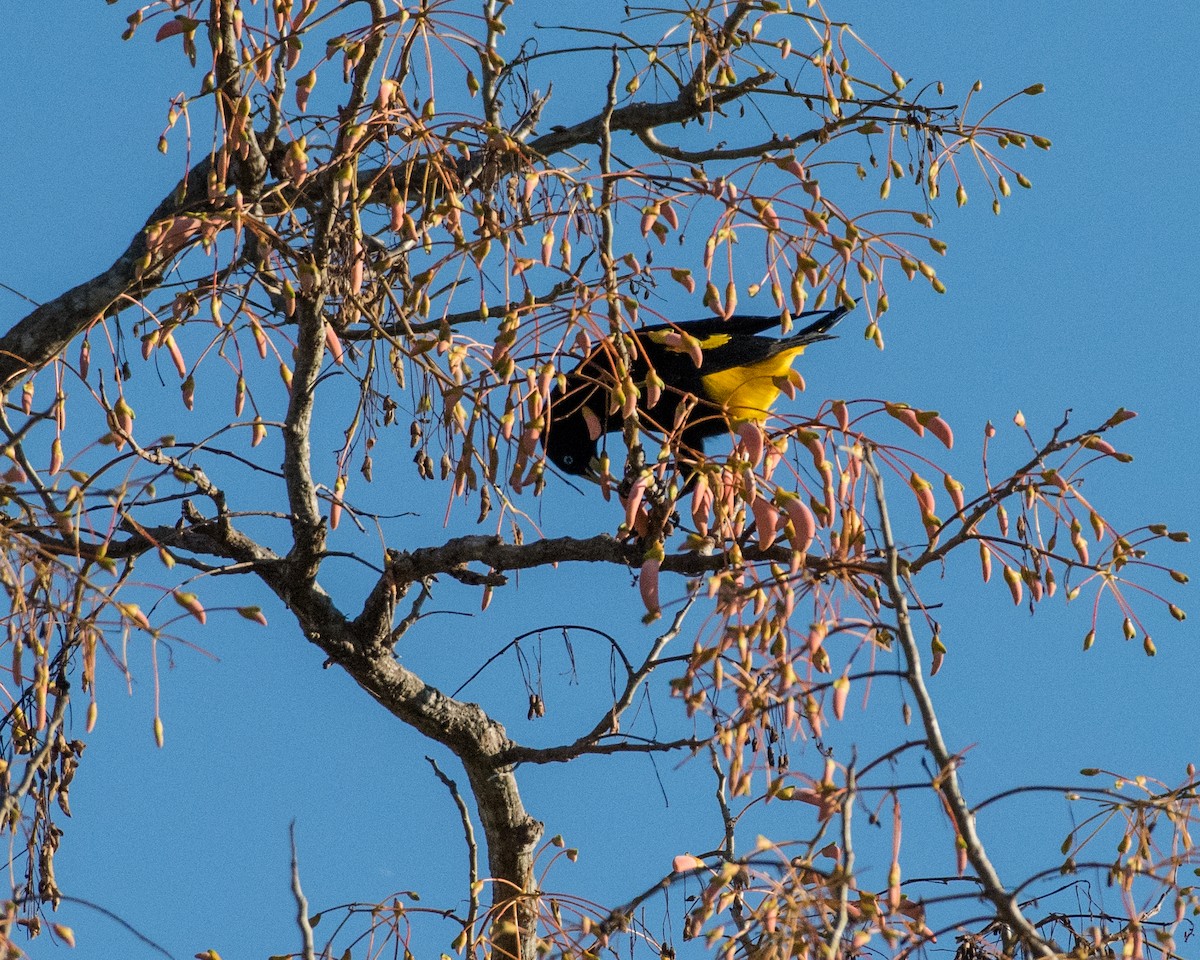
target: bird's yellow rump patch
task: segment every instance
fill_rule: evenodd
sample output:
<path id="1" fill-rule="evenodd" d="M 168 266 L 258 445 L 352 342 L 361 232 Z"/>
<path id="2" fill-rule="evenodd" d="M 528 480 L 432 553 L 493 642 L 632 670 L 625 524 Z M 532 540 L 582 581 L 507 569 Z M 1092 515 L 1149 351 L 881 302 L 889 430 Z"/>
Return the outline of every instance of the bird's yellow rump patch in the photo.
<path id="1" fill-rule="evenodd" d="M 701 377 L 708 399 L 715 404 L 722 406 L 733 421 L 762 420 L 781 394 L 777 380 L 788 376 L 792 364 L 804 351 L 804 345 L 782 351 L 756 363 L 734 367 Z"/>

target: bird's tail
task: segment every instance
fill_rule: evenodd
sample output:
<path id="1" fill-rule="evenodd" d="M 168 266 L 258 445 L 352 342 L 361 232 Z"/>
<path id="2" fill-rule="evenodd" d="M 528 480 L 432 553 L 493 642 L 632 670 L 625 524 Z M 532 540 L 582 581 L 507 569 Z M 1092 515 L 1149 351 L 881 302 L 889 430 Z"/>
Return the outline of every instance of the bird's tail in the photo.
<path id="1" fill-rule="evenodd" d="M 809 316 L 820 313 L 816 320 L 800 330 L 785 337 L 780 342 L 789 345 L 797 345 L 810 343 L 833 338 L 828 332 L 845 316 L 851 311 L 846 305 L 840 305 L 836 308 L 826 311 L 815 311 L 801 316 Z"/>

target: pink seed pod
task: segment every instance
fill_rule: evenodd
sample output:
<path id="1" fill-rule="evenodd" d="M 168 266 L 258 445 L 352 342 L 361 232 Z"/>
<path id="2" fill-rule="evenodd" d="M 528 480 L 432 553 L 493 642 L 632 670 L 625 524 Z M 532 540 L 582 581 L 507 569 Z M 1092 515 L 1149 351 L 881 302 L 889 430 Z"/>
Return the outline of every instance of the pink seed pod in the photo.
<path id="1" fill-rule="evenodd" d="M 672 229 L 677 230 L 679 227 L 679 221 L 677 213 L 669 200 L 665 200 L 659 203 L 659 213 L 662 218 Z"/>
<path id="2" fill-rule="evenodd" d="M 792 547 L 798 554 L 807 554 L 816 534 L 817 524 L 812 512 L 799 496 L 790 495 L 785 498 L 782 505 L 792 525 L 793 530 Z"/>
<path id="3" fill-rule="evenodd" d="M 758 495 L 757 490 L 757 480 L 752 469 L 748 466 L 744 466 L 741 471 L 740 495 L 744 502 L 752 504 L 755 499 Z"/>
<path id="4" fill-rule="evenodd" d="M 697 475 L 692 494 L 691 515 L 693 522 L 701 536 L 706 536 L 708 532 L 708 519 L 713 505 L 714 497 L 706 474 L 702 473 Z"/>
<path id="5" fill-rule="evenodd" d="M 949 495 L 955 507 L 957 512 L 961 512 L 965 509 L 965 504 L 963 492 L 964 488 L 963 485 L 948 474 L 944 474 L 943 484 Z"/>
<path id="6" fill-rule="evenodd" d="M 251 331 L 255 340 L 257 351 L 261 359 L 266 359 L 268 347 L 268 342 L 265 334 L 257 317 L 250 314 Z M 290 301 L 294 312 L 295 299 L 293 295 Z M 287 288 L 285 286 L 285 303 L 287 302 L 286 297 Z"/>
<path id="7" fill-rule="evenodd" d="M 640 224 L 641 233 L 643 237 L 647 236 L 650 231 L 654 226 L 658 219 L 658 209 L 654 205 L 643 208 Z"/>
<path id="8" fill-rule="evenodd" d="M 523 469 L 523 460 L 532 456 L 536 450 L 542 431 L 536 427 L 529 427 L 523 431 L 518 441 L 518 449 L 519 461 Z"/>
<path id="9" fill-rule="evenodd" d="M 754 421 L 746 421 L 737 428 L 737 433 L 745 447 L 746 453 L 751 466 L 757 467 L 763 456 L 765 438 L 760 425 Z"/>
<path id="10" fill-rule="evenodd" d="M 921 513 L 923 517 L 935 514 L 936 510 L 936 504 L 931 485 L 914 472 L 910 477 L 909 484 L 916 496 Z"/>
<path id="11" fill-rule="evenodd" d="M 1089 555 L 1087 543 L 1080 534 L 1076 533 L 1072 535 L 1072 544 L 1076 551 L 1081 564 L 1086 565 L 1089 563 Z"/>
<path id="12" fill-rule="evenodd" d="M 732 471 L 725 467 L 721 469 L 720 480 L 720 489 L 719 500 L 722 508 L 722 512 L 726 517 L 734 513 L 736 499 L 738 491 L 738 483 Z"/>
<path id="13" fill-rule="evenodd" d="M 598 417 L 590 407 L 584 407 L 581 412 L 590 438 L 594 441 L 598 440 L 602 433 L 602 426 Z"/>
<path id="14" fill-rule="evenodd" d="M 1111 444 L 1095 436 L 1088 436 L 1081 444 L 1088 449 L 1093 450 L 1106 455 L 1114 455 L 1117 451 Z"/>
<path id="15" fill-rule="evenodd" d="M 331 324 L 326 323 L 324 328 L 325 336 L 325 344 L 330 353 L 334 363 L 337 365 L 343 365 L 344 351 L 342 343 L 336 331 Z"/>
<path id="16" fill-rule="evenodd" d="M 829 227 L 826 221 L 817 211 L 807 208 L 803 208 L 802 212 L 803 216 L 807 223 L 821 234 L 826 236 L 829 232 Z"/>
<path id="17" fill-rule="evenodd" d="M 836 502 L 835 491 L 832 476 L 832 467 L 826 463 L 826 469 L 824 470 L 823 501 L 825 508 L 825 512 L 826 522 L 831 525 L 835 516 L 836 510 Z"/>
<path id="18" fill-rule="evenodd" d="M 954 438 L 952 430 L 948 423 L 939 416 L 935 416 L 925 424 L 926 428 L 949 449 L 953 447 Z"/>
<path id="19" fill-rule="evenodd" d="M 543 398 L 549 398 L 551 385 L 556 375 L 554 365 L 546 362 L 538 372 L 537 384 L 536 389 L 539 396 Z"/>
<path id="20" fill-rule="evenodd" d="M 1004 579 L 1009 586 L 1013 599 L 1015 605 L 1020 605 L 1023 593 L 1023 587 L 1021 578 L 1017 571 L 1005 564 L 1003 568 L 1003 575 Z"/>
<path id="21" fill-rule="evenodd" d="M 925 429 L 918 419 L 916 411 L 904 404 L 886 403 L 885 408 L 887 413 L 908 427 L 919 436 L 924 436 Z"/>
<path id="22" fill-rule="evenodd" d="M 526 173 L 524 178 L 523 195 L 524 202 L 527 204 L 531 201 L 540 179 L 540 174 L 537 170 Z"/>
<path id="23" fill-rule="evenodd" d="M 659 576 L 662 560 L 661 556 L 652 555 L 643 562 L 639 576 L 639 588 L 643 602 L 647 610 L 646 622 L 651 622 L 661 617 L 661 606 L 659 600 Z"/>
<path id="24" fill-rule="evenodd" d="M 664 384 L 662 380 L 655 374 L 651 374 L 647 376 L 646 385 L 646 401 L 645 405 L 647 409 L 653 409 L 659 402 Z"/>
<path id="25" fill-rule="evenodd" d="M 135 625 L 147 631 L 151 630 L 151 626 L 148 619 L 145 614 L 136 603 L 118 603 L 117 605 L 126 619 Z"/>
<path id="26" fill-rule="evenodd" d="M 343 506 L 342 496 L 346 486 L 346 477 L 343 475 L 337 478 L 333 492 L 333 499 L 331 503 L 329 524 L 331 529 L 336 530 L 340 522 Z"/>
<path id="27" fill-rule="evenodd" d="M 779 230 L 780 224 L 778 216 L 775 212 L 770 202 L 759 198 L 754 198 L 751 203 L 761 223 L 771 231 L 775 231 Z"/>
<path id="28" fill-rule="evenodd" d="M 850 689 L 850 682 L 847 676 L 843 676 L 834 682 L 833 687 L 833 711 L 835 718 L 839 721 L 843 719 Z"/>
<path id="29" fill-rule="evenodd" d="M 625 521 L 628 528 L 635 529 L 636 520 L 646 491 L 653 477 L 647 472 L 639 476 L 633 481 L 628 495 L 624 500 L 624 505 L 626 510 Z"/>
<path id="30" fill-rule="evenodd" d="M 984 541 L 980 541 L 980 554 L 983 582 L 986 583 L 990 580 L 992 572 L 991 552 L 989 547 Z"/>
<path id="31" fill-rule="evenodd" d="M 264 627 L 267 626 L 268 621 L 261 609 L 256 606 L 248 606 L 244 607 L 239 607 L 237 612 L 243 618 L 259 624 Z"/>
<path id="32" fill-rule="evenodd" d="M 735 283 L 731 280 L 726 284 L 725 299 L 725 304 L 722 313 L 723 317 L 727 320 L 735 314 L 737 306 L 737 295 Z"/>
<path id="33" fill-rule="evenodd" d="M 819 434 L 809 432 L 804 437 L 804 442 L 812 457 L 814 468 L 822 473 L 826 468 L 828 463 L 826 459 L 824 442 Z"/>
<path id="34" fill-rule="evenodd" d="M 682 347 L 688 353 L 696 367 L 699 368 L 703 365 L 703 349 L 700 341 L 696 338 L 689 334 L 684 334 L 682 338 Z"/>
<path id="35" fill-rule="evenodd" d="M 797 381 L 800 385 L 799 390 L 804 390 L 803 379 L 799 378 L 799 374 L 794 374 L 799 380 L 793 378 L 794 371 L 789 371 L 788 375 L 771 378 L 773 385 L 790 401 L 794 401 L 797 393 Z"/>
<path id="36" fill-rule="evenodd" d="M 673 858 L 672 867 L 673 871 L 677 873 L 681 873 L 696 869 L 703 868 L 705 865 L 703 861 L 691 855 L 679 855 Z"/>
<path id="37" fill-rule="evenodd" d="M 777 536 L 780 514 L 778 507 L 760 495 L 755 497 L 751 505 L 756 525 L 760 550 L 765 551 L 771 547 Z"/>
<path id="38" fill-rule="evenodd" d="M 172 334 L 169 332 L 164 336 L 163 341 L 167 348 L 173 363 L 181 379 L 186 378 L 187 374 L 187 368 L 180 349 Z"/>
<path id="39" fill-rule="evenodd" d="M 840 430 L 844 433 L 849 431 L 849 418 L 848 407 L 845 401 L 837 400 L 832 403 L 832 409 L 839 426 Z"/>
<path id="40" fill-rule="evenodd" d="M 622 420 L 627 420 L 631 418 L 635 415 L 637 408 L 637 403 L 639 396 L 639 392 L 636 386 L 631 379 L 627 379 L 623 385 L 624 397 L 621 406 L 621 414 Z"/>
<path id="41" fill-rule="evenodd" d="M 672 279 L 681 284 L 689 294 L 693 294 L 695 290 L 695 280 L 691 273 L 691 271 L 683 268 L 672 268 L 670 272 Z"/>
<path id="42" fill-rule="evenodd" d="M 379 83 L 379 89 L 376 100 L 376 106 L 379 111 L 384 112 L 388 111 L 394 101 L 398 87 L 398 83 L 393 79 L 389 78 L 382 78 Z"/>
<path id="43" fill-rule="evenodd" d="M 206 623 L 206 612 L 196 594 L 175 590 L 172 595 L 177 604 L 186 610 L 202 625 Z"/>
<path id="44" fill-rule="evenodd" d="M 585 355 L 591 352 L 591 337 L 586 329 L 581 328 L 577 332 L 574 341 L 575 349 Z"/>
<path id="45" fill-rule="evenodd" d="M 781 437 L 766 445 L 762 473 L 763 479 L 769 482 L 777 466 L 782 462 L 787 450 L 788 443 L 786 437 Z"/>
<path id="46" fill-rule="evenodd" d="M 160 42 L 174 36 L 183 34 L 185 30 L 184 18 L 180 17 L 176 17 L 166 22 L 160 27 L 155 36 L 155 41 Z"/>

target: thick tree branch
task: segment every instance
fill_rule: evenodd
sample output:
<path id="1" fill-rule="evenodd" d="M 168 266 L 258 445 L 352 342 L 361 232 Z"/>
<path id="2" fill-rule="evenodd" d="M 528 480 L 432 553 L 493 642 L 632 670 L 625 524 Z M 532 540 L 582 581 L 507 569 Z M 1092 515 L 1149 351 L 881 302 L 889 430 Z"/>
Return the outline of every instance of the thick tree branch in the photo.
<path id="1" fill-rule="evenodd" d="M 301 933 L 302 947 L 300 957 L 304 960 L 314 960 L 315 955 L 313 931 L 308 914 L 308 902 L 301 885 L 299 870 L 297 846 L 295 835 L 295 820 L 289 825 L 289 836 L 291 851 L 291 886 L 297 909 L 297 924 Z"/>
<path id="2" fill-rule="evenodd" d="M 503 758 L 514 745 L 503 727 L 476 704 L 461 702 L 432 687 L 396 660 L 389 646 L 376 643 L 374 634 L 362 635 L 358 621 L 349 621 L 319 584 L 230 525 L 191 516 L 192 528 L 181 535 L 207 553 L 247 564 L 289 608 L 307 637 L 390 713 L 431 740 L 443 744 L 459 758 L 467 773 L 487 842 L 490 876 L 496 879 L 495 907 L 507 909 L 511 904 L 523 918 L 533 907 L 528 899 L 534 889 L 533 850 L 544 828 L 526 812 L 517 787 L 513 766 Z M 523 952 L 527 941 L 518 940 Z"/>
<path id="3" fill-rule="evenodd" d="M 601 534 L 585 539 L 562 537 L 518 545 L 505 543 L 499 536 L 473 535 L 451 539 L 441 546 L 421 548 L 411 551 L 390 551 L 388 557 L 388 575 L 393 583 L 407 584 L 440 574 L 461 575 L 471 563 L 483 564 L 494 574 L 566 562 L 601 562 L 633 567 L 641 564 L 643 551 L 635 542 L 619 540 L 608 534 Z M 722 553 L 706 554 L 690 552 L 666 555 L 662 563 L 662 571 L 689 576 L 698 576 L 727 568 L 729 559 Z M 868 562 L 848 562 L 808 556 L 807 568 L 818 575 L 836 570 L 843 573 L 876 573 L 881 565 Z M 780 545 L 766 550 L 747 544 L 742 547 L 742 557 L 748 563 L 772 562 L 790 563 L 793 551 Z M 375 590 L 385 589 L 382 580 Z"/>
<path id="4" fill-rule="evenodd" d="M 40 367 L 63 352 L 72 339 L 116 305 L 135 300 L 161 283 L 169 261 L 143 265 L 148 251 L 147 228 L 176 215 L 199 212 L 207 206 L 207 186 L 212 160 L 205 158 L 192 169 L 158 205 L 121 255 L 106 271 L 39 306 L 21 320 L 0 339 L 0 390 L 7 389 L 18 378 Z"/>

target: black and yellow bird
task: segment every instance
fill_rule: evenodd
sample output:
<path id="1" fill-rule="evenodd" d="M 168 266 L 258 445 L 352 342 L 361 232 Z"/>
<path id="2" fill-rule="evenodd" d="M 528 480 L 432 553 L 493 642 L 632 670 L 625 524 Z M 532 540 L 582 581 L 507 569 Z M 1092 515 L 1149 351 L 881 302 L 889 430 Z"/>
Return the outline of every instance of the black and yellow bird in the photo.
<path id="1" fill-rule="evenodd" d="M 736 316 L 642 327 L 629 338 L 631 378 L 639 390 L 638 409 L 642 424 L 672 436 L 673 445 L 686 455 L 700 453 L 705 438 L 726 434 L 744 421 L 762 421 L 785 387 L 794 362 L 810 344 L 835 338 L 828 332 L 849 310 L 841 305 L 835 309 L 802 313 L 799 319 L 816 318 L 800 331 L 778 339 L 757 335 L 780 323 L 779 316 Z M 567 474 L 592 475 L 602 436 L 622 429 L 623 417 L 613 391 L 618 391 L 618 359 L 612 341 L 606 340 L 594 349 L 551 393 L 549 424 L 543 436 L 547 457 Z M 656 392 L 648 382 L 651 369 L 662 386 Z M 689 404 L 682 423 L 676 422 L 683 404 Z"/>

